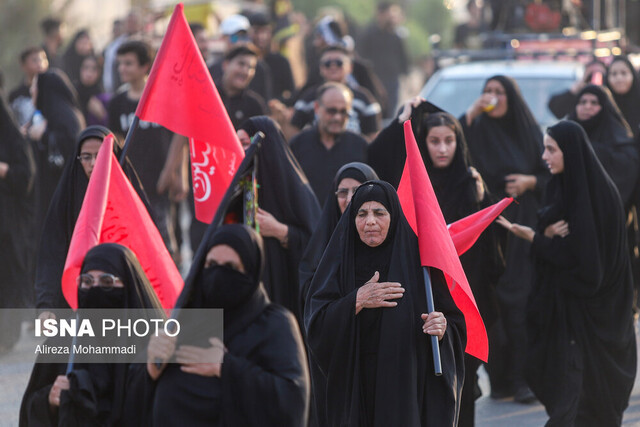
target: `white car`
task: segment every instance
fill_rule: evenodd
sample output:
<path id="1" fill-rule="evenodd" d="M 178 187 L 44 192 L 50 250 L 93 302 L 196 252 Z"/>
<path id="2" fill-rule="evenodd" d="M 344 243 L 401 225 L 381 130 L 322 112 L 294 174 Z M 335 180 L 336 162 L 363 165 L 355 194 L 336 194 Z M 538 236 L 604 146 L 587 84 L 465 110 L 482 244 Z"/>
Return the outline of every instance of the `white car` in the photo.
<path id="1" fill-rule="evenodd" d="M 485 82 L 490 77 L 496 75 L 504 75 L 514 78 L 518 84 L 524 98 L 541 127 L 545 128 L 557 121 L 547 106 L 549 98 L 554 94 L 569 89 L 574 82 L 582 78 L 584 65 L 578 62 L 556 61 L 535 61 L 514 60 L 504 61 L 473 62 L 449 66 L 438 71 L 432 76 L 420 92 L 420 96 L 457 117 L 461 116 L 480 95 Z"/>

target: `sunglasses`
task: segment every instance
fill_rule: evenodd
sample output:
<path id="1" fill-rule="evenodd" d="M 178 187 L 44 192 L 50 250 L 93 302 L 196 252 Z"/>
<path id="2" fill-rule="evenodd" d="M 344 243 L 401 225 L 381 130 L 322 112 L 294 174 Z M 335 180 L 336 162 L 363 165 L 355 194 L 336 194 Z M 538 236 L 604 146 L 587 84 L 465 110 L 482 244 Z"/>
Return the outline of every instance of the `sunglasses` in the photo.
<path id="1" fill-rule="evenodd" d="M 111 289 L 116 287 L 116 282 L 120 281 L 122 284 L 121 279 L 111 274 L 106 274 L 106 273 L 99 276 L 97 280 L 98 286 L 104 289 Z M 96 279 L 93 275 L 89 274 L 81 274 L 77 279 L 77 283 L 80 288 L 84 289 L 88 289 L 95 286 Z"/>
<path id="2" fill-rule="evenodd" d="M 350 188 L 339 188 L 335 193 L 336 197 L 339 199 L 344 199 L 348 198 L 349 195 L 353 195 L 355 193 L 359 186 L 355 186 L 355 187 L 348 189 Z"/>
<path id="3" fill-rule="evenodd" d="M 341 67 L 344 65 L 344 61 L 341 59 L 330 59 L 322 62 L 322 66 L 326 68 L 330 68 L 332 64 L 333 65 L 336 65 L 337 67 Z"/>
<path id="4" fill-rule="evenodd" d="M 322 106 L 327 114 L 331 116 L 340 115 L 344 117 L 348 117 L 349 115 L 349 111 L 345 109 L 340 109 L 332 107 L 326 107 Z"/>

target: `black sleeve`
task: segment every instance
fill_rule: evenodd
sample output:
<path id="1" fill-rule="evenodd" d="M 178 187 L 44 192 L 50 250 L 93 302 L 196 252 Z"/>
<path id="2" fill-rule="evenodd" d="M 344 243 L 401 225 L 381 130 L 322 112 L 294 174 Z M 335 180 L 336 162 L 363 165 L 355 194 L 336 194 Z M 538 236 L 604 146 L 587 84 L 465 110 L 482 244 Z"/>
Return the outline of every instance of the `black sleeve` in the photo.
<path id="1" fill-rule="evenodd" d="M 30 147 L 26 141 L 16 137 L 12 143 L 13 147 L 11 159 L 8 160 L 9 169 L 5 177 L 6 182 L 14 195 L 23 197 L 27 195 L 32 187 L 35 176 L 35 165 Z"/>
<path id="2" fill-rule="evenodd" d="M 553 95 L 549 100 L 548 105 L 549 110 L 553 113 L 556 118 L 560 119 L 564 117 L 568 114 L 574 109 L 577 102 L 577 96 L 568 89 L 567 91 Z"/>

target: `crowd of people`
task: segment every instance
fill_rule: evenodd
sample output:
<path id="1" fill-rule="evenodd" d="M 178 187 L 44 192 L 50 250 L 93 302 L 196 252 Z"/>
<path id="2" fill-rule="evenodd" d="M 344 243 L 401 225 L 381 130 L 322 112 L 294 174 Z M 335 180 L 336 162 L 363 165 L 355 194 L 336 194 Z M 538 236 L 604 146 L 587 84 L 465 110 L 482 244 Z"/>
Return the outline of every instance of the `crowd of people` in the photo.
<path id="1" fill-rule="evenodd" d="M 225 225 L 200 223 L 195 217 L 189 171 L 188 139 L 154 123 L 141 121 L 122 166 L 177 265 L 191 266 L 175 308 L 224 308 L 224 334 L 196 348 L 166 335 L 150 339 L 144 364 L 35 364 L 20 410 L 20 425 L 74 425 L 473 426 L 480 360 L 464 352 L 468 338 L 462 309 L 455 304 L 442 271 L 430 268 L 436 310 L 428 312 L 418 240 L 403 212 L 397 192 L 406 158 L 403 124 L 409 120 L 445 221 L 450 224 L 510 196 L 516 199 L 460 259 L 487 330 L 490 346 L 487 368 L 492 398 L 544 404 L 551 425 L 621 425 L 636 375 L 634 313 L 640 278 L 639 232 L 636 209 L 640 204 L 640 86 L 634 65 L 624 56 L 586 64 L 584 77 L 564 93 L 549 94 L 549 108 L 561 121 L 542 132 L 513 78 L 492 75 L 467 111 L 458 118 L 421 98 L 399 100 L 399 80 L 409 67 L 403 40 L 396 31 L 401 11 L 396 4 L 380 3 L 375 21 L 354 40 L 342 20 L 330 15 L 317 19 L 306 40 L 307 79 L 296 83 L 284 37 L 274 37 L 283 17 L 254 12 L 229 16 L 220 22 L 218 38 L 225 48 L 219 56 L 209 52 L 206 28 L 194 22 L 190 27 L 243 148 L 255 151 L 257 194 L 256 228 L 241 224 L 242 201 L 221 207 Z M 65 260 L 101 144 L 108 134 L 115 134 L 114 152 L 120 157 L 121 144 L 130 129 L 154 59 L 151 44 L 142 36 L 140 14 L 133 12 L 114 23 L 113 38 L 101 54 L 95 51 L 89 30 L 78 30 L 62 53 L 61 21 L 51 18 L 42 21 L 43 43 L 19 53 L 24 78 L 0 106 L 0 308 L 36 307 L 41 318 L 54 317 L 53 309 L 70 308 L 60 287 Z M 158 299 L 135 253 L 119 244 L 102 244 L 87 252 L 78 281 L 78 308 L 160 308 Z M 20 321 L 1 314 L 0 355 L 10 351 L 20 337 Z M 434 376 L 430 335 L 438 342 L 444 374 Z M 189 232 L 183 235 L 178 213 L 185 204 L 190 210 Z M 191 242 L 193 260 L 181 259 L 183 240 Z M 259 149 L 249 143 L 259 131 L 265 136 Z M 204 354 L 216 363 L 197 363 Z"/>

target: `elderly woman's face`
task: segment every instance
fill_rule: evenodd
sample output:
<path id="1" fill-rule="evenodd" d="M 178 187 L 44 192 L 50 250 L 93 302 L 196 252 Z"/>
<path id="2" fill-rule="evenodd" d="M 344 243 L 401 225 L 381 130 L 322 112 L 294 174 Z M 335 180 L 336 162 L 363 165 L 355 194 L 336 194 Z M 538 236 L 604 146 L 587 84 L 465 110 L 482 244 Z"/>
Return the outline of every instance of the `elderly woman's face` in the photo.
<path id="1" fill-rule="evenodd" d="M 207 254 L 205 260 L 205 268 L 217 265 L 225 266 L 235 270 L 241 273 L 245 273 L 245 268 L 239 255 L 232 247 L 222 244 L 224 245 L 217 245 L 212 247 Z"/>
<path id="2" fill-rule="evenodd" d="M 355 223 L 360 239 L 366 244 L 371 247 L 376 247 L 383 243 L 387 236 L 390 224 L 391 218 L 390 214 L 382 204 L 376 201 L 370 201 L 362 204 L 357 213 Z"/>

